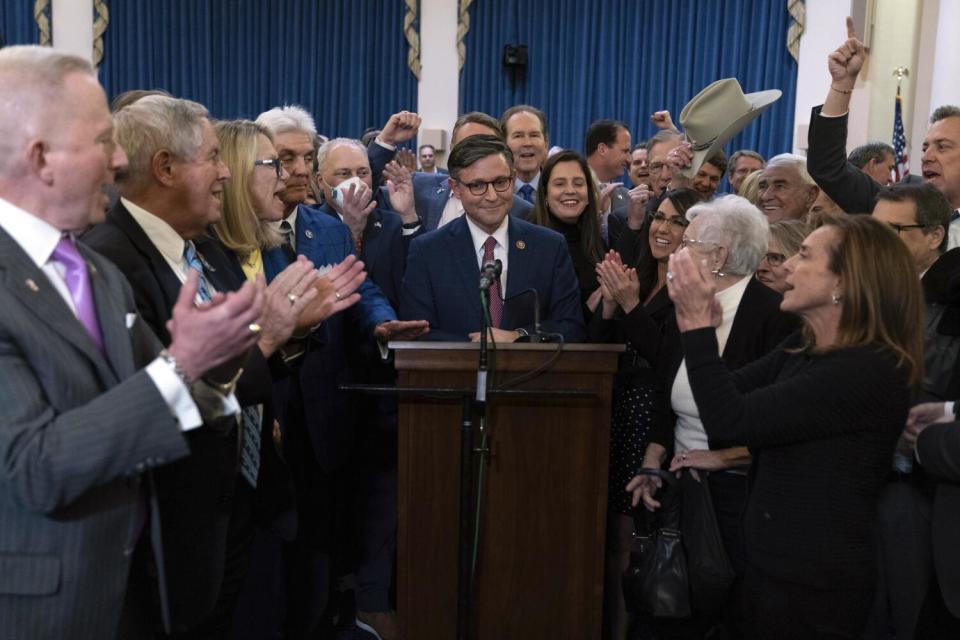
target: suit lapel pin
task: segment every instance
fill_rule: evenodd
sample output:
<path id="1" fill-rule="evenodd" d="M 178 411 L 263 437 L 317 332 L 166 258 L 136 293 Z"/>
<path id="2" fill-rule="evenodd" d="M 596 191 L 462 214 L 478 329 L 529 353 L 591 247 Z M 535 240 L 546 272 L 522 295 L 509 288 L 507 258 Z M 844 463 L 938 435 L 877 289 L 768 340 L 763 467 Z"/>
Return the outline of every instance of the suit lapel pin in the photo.
<path id="1" fill-rule="evenodd" d="M 35 281 L 29 278 L 25 280 L 26 287 L 27 286 L 31 291 L 35 292 L 39 292 L 39 288 Z"/>
<path id="2" fill-rule="evenodd" d="M 436 192 L 438 194 L 440 194 L 444 192 L 444 188 L 442 185 L 437 187 Z"/>
<path id="3" fill-rule="evenodd" d="M 304 231 L 306 238 L 311 239 L 313 238 L 313 234 L 312 230 L 308 229 Z"/>
<path id="4" fill-rule="evenodd" d="M 524 250 L 526 247 L 526 243 L 522 240 L 517 240 L 515 244 L 516 248 L 519 250 Z"/>
<path id="5" fill-rule="evenodd" d="M 379 221 L 375 221 L 373 226 L 376 228 L 382 228 L 382 223 Z"/>

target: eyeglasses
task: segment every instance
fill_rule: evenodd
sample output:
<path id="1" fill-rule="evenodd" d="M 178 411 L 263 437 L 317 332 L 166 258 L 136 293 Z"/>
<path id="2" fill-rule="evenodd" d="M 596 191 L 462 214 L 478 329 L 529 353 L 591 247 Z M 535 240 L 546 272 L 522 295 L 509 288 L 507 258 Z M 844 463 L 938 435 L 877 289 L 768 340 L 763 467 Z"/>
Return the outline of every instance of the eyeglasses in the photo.
<path id="1" fill-rule="evenodd" d="M 658 211 L 656 211 L 650 214 L 651 221 L 659 224 L 668 223 L 677 229 L 684 229 L 689 225 L 689 221 L 681 216 L 675 216 L 669 217 Z"/>
<path id="2" fill-rule="evenodd" d="M 514 181 L 514 177 L 499 177 L 491 181 L 477 181 L 469 183 L 459 183 L 467 188 L 472 195 L 477 196 L 482 196 L 487 193 L 488 187 L 492 185 L 495 191 L 502 193 L 512 188 Z"/>
<path id="3" fill-rule="evenodd" d="M 916 224 L 906 225 L 901 225 L 893 223 L 886 223 L 899 235 L 903 230 L 907 230 L 917 228 L 925 228 L 929 225 Z"/>
<path id="4" fill-rule="evenodd" d="M 780 253 L 772 252 L 768 252 L 763 256 L 763 260 L 765 260 L 770 266 L 777 267 L 781 266 L 787 258 L 784 254 Z"/>
<path id="5" fill-rule="evenodd" d="M 254 166 L 262 166 L 273 167 L 275 171 L 277 179 L 281 178 L 282 174 L 282 161 L 278 158 L 268 158 L 270 159 L 258 160 L 253 161 Z"/>
<path id="6" fill-rule="evenodd" d="M 694 239 L 684 236 L 681 240 L 680 247 L 682 248 L 686 247 L 696 251 L 709 252 L 719 248 L 720 245 L 714 242 L 704 241 Z"/>

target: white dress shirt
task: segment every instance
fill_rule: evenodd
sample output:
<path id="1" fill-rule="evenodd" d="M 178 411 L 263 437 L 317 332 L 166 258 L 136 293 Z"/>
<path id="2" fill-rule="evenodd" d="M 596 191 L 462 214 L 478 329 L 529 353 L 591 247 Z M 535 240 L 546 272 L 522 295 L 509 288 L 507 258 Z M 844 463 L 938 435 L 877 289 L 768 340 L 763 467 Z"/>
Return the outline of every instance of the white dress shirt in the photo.
<path id="1" fill-rule="evenodd" d="M 448 201 L 445 205 L 437 228 L 440 228 L 464 214 L 464 211 L 461 200 L 450 189 Z"/>
<path id="2" fill-rule="evenodd" d="M 508 231 L 509 216 L 505 216 L 499 227 L 491 234 L 481 229 L 467 216 L 466 220 L 475 249 L 478 268 L 478 272 L 483 267 L 484 244 L 491 235 L 495 238 L 497 244 L 494 248 L 494 259 L 502 262 L 502 271 L 500 277 L 501 296 L 506 298 L 508 267 L 508 248 L 509 244 Z"/>
<path id="3" fill-rule="evenodd" d="M 65 266 L 52 258 L 53 252 L 63 233 L 43 220 L 0 198 L 0 225 L 18 244 L 45 275 L 75 316 L 77 311 L 65 279 Z M 172 413 L 178 420 L 182 431 L 190 430 L 202 425 L 201 415 L 187 387 L 169 364 L 160 357 L 146 366 L 145 370 L 158 389 Z"/>

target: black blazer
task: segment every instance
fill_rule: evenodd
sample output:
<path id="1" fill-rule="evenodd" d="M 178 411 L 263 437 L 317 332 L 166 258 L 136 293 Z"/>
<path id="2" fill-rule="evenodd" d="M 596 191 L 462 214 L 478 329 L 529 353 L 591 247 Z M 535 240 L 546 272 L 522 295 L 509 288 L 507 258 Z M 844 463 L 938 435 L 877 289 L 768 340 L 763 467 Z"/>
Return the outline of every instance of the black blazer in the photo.
<path id="1" fill-rule="evenodd" d="M 212 611 L 220 589 L 232 501 L 238 476 L 237 429 L 226 431 L 205 426 L 185 433 L 192 455 L 154 471 L 165 559 L 164 566 L 173 629 L 189 629 Z M 170 336 L 166 326 L 182 284 L 149 238 L 122 203 L 108 213 L 106 222 L 91 229 L 82 237 L 86 244 L 115 263 L 124 274 L 132 287 L 138 311 L 165 346 L 170 344 Z M 258 349 L 251 349 L 236 391 L 241 406 L 266 404 L 270 400 L 271 378 L 268 364 Z M 198 252 L 208 264 L 207 277 L 217 291 L 235 291 L 241 284 L 227 266 L 227 260 L 217 243 L 208 238 L 195 239 Z M 135 566 L 132 571 L 149 569 Z"/>
<path id="2" fill-rule="evenodd" d="M 868 214 L 872 212 L 875 199 L 882 186 L 858 168 L 847 161 L 846 148 L 848 115 L 830 118 L 821 115 L 822 104 L 812 109 L 808 134 L 807 168 L 810 175 L 821 189 L 845 212 Z"/>
<path id="3" fill-rule="evenodd" d="M 733 373 L 716 354 L 715 332 L 707 328 L 684 333 L 682 339 L 692 391 L 708 436 L 748 446 L 754 455 L 749 496 L 744 516 L 744 536 L 748 563 L 769 576 L 791 582 L 835 591 L 840 599 L 848 590 L 873 588 L 876 583 L 877 500 L 890 468 L 890 460 L 910 407 L 911 392 L 894 356 L 875 347 L 842 348 L 824 353 L 786 349 L 800 346 L 799 336 Z"/>
<path id="4" fill-rule="evenodd" d="M 941 592 L 948 609 L 956 617 L 960 617 L 960 550 L 957 546 L 957 533 L 960 529 L 960 423 L 954 423 L 931 425 L 922 431 L 916 445 L 920 463 L 930 476 L 940 481 L 936 486 L 932 519 L 934 564 Z"/>

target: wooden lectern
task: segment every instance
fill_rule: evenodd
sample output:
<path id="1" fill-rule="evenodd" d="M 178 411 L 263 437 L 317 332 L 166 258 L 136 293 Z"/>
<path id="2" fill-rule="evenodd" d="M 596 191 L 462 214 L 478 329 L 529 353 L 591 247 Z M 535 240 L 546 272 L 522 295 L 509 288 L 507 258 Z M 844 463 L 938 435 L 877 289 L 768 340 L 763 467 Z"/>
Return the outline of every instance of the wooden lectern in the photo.
<path id="1" fill-rule="evenodd" d="M 484 478 L 480 500 L 479 538 L 469 614 L 471 640 L 564 639 L 586 640 L 600 638 L 612 377 L 622 345 L 567 344 L 556 358 L 557 344 L 498 344 L 493 363 L 485 425 L 489 454 L 485 462 L 476 462 L 473 477 L 476 489 L 476 470 L 482 463 Z M 460 518 L 461 401 L 456 396 L 400 394 L 399 437 L 398 613 L 402 639 L 449 640 L 456 637 L 458 594 L 458 538 Z M 399 388 L 474 390 L 479 351 L 477 343 L 393 343 Z M 503 392 L 495 391 L 511 379 L 548 363 L 553 356 L 557 359 L 542 373 Z M 479 419 L 473 427 L 475 445 L 480 446 Z"/>

